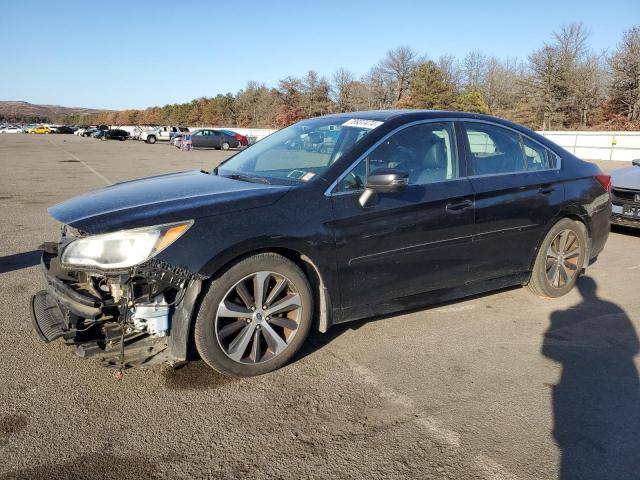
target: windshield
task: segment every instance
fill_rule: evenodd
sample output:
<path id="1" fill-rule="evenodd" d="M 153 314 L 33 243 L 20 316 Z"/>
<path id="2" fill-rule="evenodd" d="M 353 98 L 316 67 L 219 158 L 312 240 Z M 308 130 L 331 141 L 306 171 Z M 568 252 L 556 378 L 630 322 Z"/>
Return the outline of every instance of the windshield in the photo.
<path id="1" fill-rule="evenodd" d="M 272 134 L 250 148 L 235 155 L 217 169 L 218 175 L 240 178 L 247 180 L 255 179 L 267 183 L 283 183 L 287 184 L 306 182 L 319 175 L 359 142 L 371 131 L 384 122 L 342 117 L 321 117 L 300 122 Z"/>

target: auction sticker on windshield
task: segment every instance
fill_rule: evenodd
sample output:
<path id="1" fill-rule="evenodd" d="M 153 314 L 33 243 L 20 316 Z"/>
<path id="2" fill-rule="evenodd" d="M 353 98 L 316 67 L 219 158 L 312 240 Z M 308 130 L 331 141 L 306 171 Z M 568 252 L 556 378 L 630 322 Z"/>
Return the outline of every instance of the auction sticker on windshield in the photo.
<path id="1" fill-rule="evenodd" d="M 383 124 L 383 122 L 379 121 L 363 119 L 351 119 L 341 125 L 344 127 L 356 127 L 360 128 L 373 129 Z"/>

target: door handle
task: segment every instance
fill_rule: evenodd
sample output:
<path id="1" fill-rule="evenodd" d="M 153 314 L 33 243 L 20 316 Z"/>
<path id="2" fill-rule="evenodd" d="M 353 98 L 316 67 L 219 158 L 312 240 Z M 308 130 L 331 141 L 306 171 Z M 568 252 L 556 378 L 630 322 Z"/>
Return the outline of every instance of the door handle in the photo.
<path id="1" fill-rule="evenodd" d="M 555 187 L 551 185 L 544 185 L 540 187 L 539 192 L 545 195 L 547 195 L 551 193 L 555 190 Z"/>
<path id="2" fill-rule="evenodd" d="M 447 212 L 455 214 L 462 213 L 473 205 L 473 202 L 470 200 L 463 200 L 463 201 L 452 203 L 448 203 L 445 208 Z"/>

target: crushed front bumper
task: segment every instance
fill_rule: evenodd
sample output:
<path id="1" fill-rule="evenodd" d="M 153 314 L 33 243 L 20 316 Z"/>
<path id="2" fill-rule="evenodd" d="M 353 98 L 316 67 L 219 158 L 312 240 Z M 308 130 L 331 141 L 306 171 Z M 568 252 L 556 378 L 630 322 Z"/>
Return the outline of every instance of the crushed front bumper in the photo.
<path id="1" fill-rule="evenodd" d="M 147 300 L 159 290 L 166 292 L 172 300 L 192 297 L 181 293 L 180 289 L 162 279 L 166 278 L 178 285 L 177 277 L 166 272 L 158 273 L 157 269 L 145 269 L 145 276 L 117 276 L 132 286 L 132 292 L 136 292 L 136 298 L 125 297 L 120 301 L 115 301 L 109 291 L 88 287 L 92 277 L 83 272 L 69 271 L 61 266 L 56 252 L 54 247 L 42 253 L 41 266 L 46 288 L 32 296 L 31 309 L 33 328 L 42 341 L 47 342 L 62 338 L 66 344 L 74 346 L 77 354 L 82 358 L 97 357 L 107 366 L 128 367 L 186 360 L 186 338 L 189 328 L 176 328 L 176 335 L 172 336 L 171 330 L 157 334 L 135 325 L 131 318 L 135 306 L 141 304 L 139 296 L 141 291 L 147 291 Z M 189 322 L 194 300 L 171 308 L 171 318 L 177 311 L 180 323 Z"/>

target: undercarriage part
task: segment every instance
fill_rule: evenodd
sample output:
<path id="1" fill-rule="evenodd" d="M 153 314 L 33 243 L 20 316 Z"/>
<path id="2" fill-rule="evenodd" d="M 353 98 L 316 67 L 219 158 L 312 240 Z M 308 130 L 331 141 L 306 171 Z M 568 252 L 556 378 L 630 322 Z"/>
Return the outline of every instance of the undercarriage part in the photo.
<path id="1" fill-rule="evenodd" d="M 146 331 L 148 334 L 158 336 L 166 336 L 169 329 L 169 306 L 165 300 L 164 294 L 160 294 L 154 298 L 152 303 L 141 303 L 137 304 L 131 309 L 130 316 L 133 323 L 133 327 L 135 331 Z"/>
<path id="2" fill-rule="evenodd" d="M 47 343 L 60 337 L 67 333 L 66 325 L 63 313 L 54 299 L 50 297 L 47 291 L 41 290 L 32 297 L 31 308 L 32 318 L 32 322 L 34 329 L 40 338 Z"/>
<path id="3" fill-rule="evenodd" d="M 136 366 L 149 366 L 169 360 L 167 352 L 168 337 L 154 337 L 142 332 L 134 332 L 126 334 L 122 338 L 120 326 L 114 323 L 110 323 L 103 326 L 104 341 L 89 341 L 76 344 L 76 354 L 83 358 L 98 358 L 104 366 L 116 368 L 121 371 Z M 123 345 L 126 351 L 126 357 L 123 362 L 121 355 Z"/>

